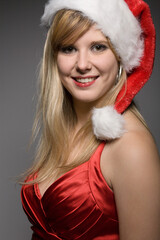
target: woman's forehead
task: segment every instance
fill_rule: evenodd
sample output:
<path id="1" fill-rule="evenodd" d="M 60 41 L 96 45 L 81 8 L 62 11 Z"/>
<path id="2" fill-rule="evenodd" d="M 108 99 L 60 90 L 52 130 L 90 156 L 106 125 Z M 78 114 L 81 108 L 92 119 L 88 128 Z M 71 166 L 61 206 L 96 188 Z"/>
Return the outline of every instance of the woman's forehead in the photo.
<path id="1" fill-rule="evenodd" d="M 89 28 L 83 35 L 78 38 L 76 42 L 80 41 L 87 40 L 91 42 L 98 41 L 106 41 L 107 43 L 107 38 L 102 32 L 96 25 L 95 23 L 94 25 Z"/>

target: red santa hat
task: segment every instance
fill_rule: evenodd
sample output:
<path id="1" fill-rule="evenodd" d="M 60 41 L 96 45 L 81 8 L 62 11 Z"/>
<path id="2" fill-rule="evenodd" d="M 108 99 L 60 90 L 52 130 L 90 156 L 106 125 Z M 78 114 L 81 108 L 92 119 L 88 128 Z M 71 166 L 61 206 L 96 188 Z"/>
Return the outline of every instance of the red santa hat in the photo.
<path id="1" fill-rule="evenodd" d="M 79 11 L 98 25 L 99 29 L 110 39 L 117 54 L 120 57 L 122 66 L 127 71 L 127 90 L 124 85 L 119 93 L 114 106 L 108 106 L 93 110 L 92 120 L 94 133 L 98 139 L 114 139 L 122 136 L 125 131 L 125 124 L 122 113 L 127 109 L 134 97 L 148 80 L 151 74 L 153 66 L 155 50 L 155 30 L 151 16 L 149 6 L 142 0 L 67 0 L 49 0 L 45 6 L 45 10 L 41 20 L 43 25 L 50 26 L 57 11 L 63 9 L 71 9 Z"/>

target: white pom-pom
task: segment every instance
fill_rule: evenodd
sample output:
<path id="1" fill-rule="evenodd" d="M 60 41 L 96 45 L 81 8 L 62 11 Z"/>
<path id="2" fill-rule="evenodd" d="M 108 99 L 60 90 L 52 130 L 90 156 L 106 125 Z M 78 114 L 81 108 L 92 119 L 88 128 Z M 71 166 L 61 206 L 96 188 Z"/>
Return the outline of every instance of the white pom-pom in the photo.
<path id="1" fill-rule="evenodd" d="M 126 132 L 125 127 L 125 121 L 122 115 L 117 112 L 114 108 L 114 106 L 106 106 L 102 108 L 94 108 L 92 114 L 92 118 L 93 130 L 96 137 L 101 140 L 114 139 L 119 138 Z"/>

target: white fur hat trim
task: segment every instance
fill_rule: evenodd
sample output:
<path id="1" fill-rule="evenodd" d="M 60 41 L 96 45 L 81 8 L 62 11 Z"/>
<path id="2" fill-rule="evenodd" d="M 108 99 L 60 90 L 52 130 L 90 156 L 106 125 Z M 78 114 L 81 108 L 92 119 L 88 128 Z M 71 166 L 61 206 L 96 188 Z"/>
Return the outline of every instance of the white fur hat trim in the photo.
<path id="1" fill-rule="evenodd" d="M 49 0 L 45 7 L 44 13 L 41 19 L 43 25 L 50 26 L 57 11 L 61 9 L 71 9 L 80 11 L 86 16 L 90 19 L 97 23 L 99 29 L 101 29 L 104 34 L 109 37 L 118 55 L 120 56 L 123 66 L 128 73 L 134 68 L 140 66 L 140 61 L 142 57 L 144 49 L 144 41 L 141 36 L 142 30 L 139 22 L 133 14 L 124 0 Z"/>
<path id="2" fill-rule="evenodd" d="M 113 106 L 106 106 L 102 108 L 94 108 L 92 113 L 92 117 L 93 131 L 96 137 L 101 140 L 114 139 L 119 138 L 126 132 L 125 127 L 125 122 L 124 117 L 115 110 Z"/>

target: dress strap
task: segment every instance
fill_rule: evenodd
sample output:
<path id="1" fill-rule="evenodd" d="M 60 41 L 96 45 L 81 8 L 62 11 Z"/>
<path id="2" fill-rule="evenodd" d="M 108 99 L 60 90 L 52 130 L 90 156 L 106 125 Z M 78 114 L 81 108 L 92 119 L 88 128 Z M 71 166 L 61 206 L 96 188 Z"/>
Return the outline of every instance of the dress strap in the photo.
<path id="1" fill-rule="evenodd" d="M 111 189 L 107 183 L 101 171 L 100 165 L 101 155 L 105 145 L 105 142 L 102 142 L 98 147 L 94 154 L 92 156 L 89 162 L 89 181 L 92 194 L 97 204 L 103 213 L 106 213 L 108 216 L 109 217 L 115 220 L 117 220 L 117 214 L 115 200 L 113 191 Z"/>

